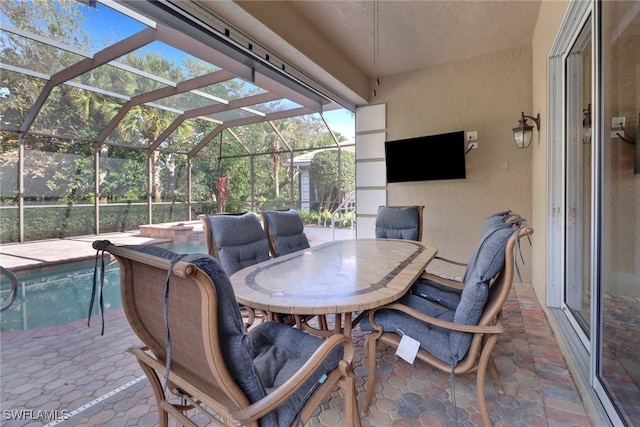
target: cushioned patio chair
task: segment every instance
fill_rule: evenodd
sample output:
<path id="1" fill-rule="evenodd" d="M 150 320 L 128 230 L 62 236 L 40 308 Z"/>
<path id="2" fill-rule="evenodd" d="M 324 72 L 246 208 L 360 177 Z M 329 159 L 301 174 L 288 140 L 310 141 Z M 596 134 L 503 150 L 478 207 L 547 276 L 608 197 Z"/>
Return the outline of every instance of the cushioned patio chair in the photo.
<path id="1" fill-rule="evenodd" d="M 424 206 L 381 206 L 378 210 L 375 223 L 375 238 L 386 238 L 422 241 L 422 223 Z"/>
<path id="2" fill-rule="evenodd" d="M 211 215 L 198 215 L 203 223 L 207 253 L 220 261 L 228 276 L 243 268 L 270 259 L 268 242 L 258 216 L 253 212 L 242 212 L 238 213 L 227 213 Z M 257 313 L 249 307 L 241 306 L 242 313 L 247 328 L 253 325 Z"/>
<path id="3" fill-rule="evenodd" d="M 435 256 L 434 260 L 458 267 L 464 267 L 465 271 L 462 277 L 462 281 L 442 277 L 433 273 L 425 272 L 421 276 L 411 288 L 412 293 L 431 300 L 452 309 L 456 308 L 460 300 L 460 296 L 469 272 L 469 266 L 475 264 L 474 260 L 477 255 L 477 248 L 471 259 L 468 263 L 463 263 L 439 256 Z M 510 211 L 503 211 L 491 215 L 486 219 L 482 226 L 480 234 L 480 245 L 489 232 L 502 224 L 510 223 L 521 217 Z"/>
<path id="4" fill-rule="evenodd" d="M 231 283 L 218 261 L 209 255 L 201 254 L 178 255 L 168 250 L 151 246 L 119 247 L 104 241 L 95 241 L 94 248 L 112 253 L 120 263 L 121 290 L 123 307 L 130 325 L 144 345 L 128 349 L 135 355 L 151 384 L 157 401 L 161 426 L 167 426 L 169 414 L 185 425 L 194 425 L 186 411 L 193 409 L 208 416 L 215 425 L 286 426 L 306 422 L 319 405 L 335 387 L 339 386 L 345 399 L 345 417 L 347 426 L 360 426 L 352 364 L 353 348 L 351 341 L 341 334 L 322 339 L 277 322 L 264 322 L 245 334 Z"/>
<path id="5" fill-rule="evenodd" d="M 363 330 L 372 332 L 366 337 L 365 348 L 369 361 L 365 400 L 363 407 L 364 412 L 368 411 L 375 387 L 376 369 L 376 348 L 379 341 L 397 349 L 404 334 L 420 342 L 416 358 L 450 375 L 453 389 L 453 375 L 476 372 L 478 402 L 485 425 L 491 425 L 485 398 L 484 382 L 487 370 L 493 379 L 499 392 L 503 391 L 491 354 L 499 336 L 505 329 L 502 320 L 502 308 L 512 286 L 515 267 L 515 249 L 521 236 L 533 234 L 533 229 L 525 226 L 521 218 L 498 224 L 487 230 L 470 264 L 457 304 L 450 307 L 409 291 L 399 300 L 383 307 L 371 310 L 367 319 L 363 319 L 360 325 Z M 455 407 L 455 394 L 451 396 Z"/>
<path id="6" fill-rule="evenodd" d="M 253 212 L 238 213 L 209 215 L 199 215 L 204 227 L 207 251 L 212 256 L 220 261 L 227 274 L 231 275 L 244 267 L 270 259 L 269 244 L 258 215 Z"/>
<path id="7" fill-rule="evenodd" d="M 304 231 L 304 224 L 300 215 L 296 210 L 290 209 L 284 210 L 268 210 L 262 211 L 263 225 L 267 236 L 272 257 L 276 257 L 309 248 L 310 244 Z"/>
<path id="8" fill-rule="evenodd" d="M 268 210 L 262 211 L 263 225 L 269 244 L 270 252 L 273 258 L 306 249 L 311 247 L 304 231 L 304 224 L 300 215 L 296 210 L 290 209 L 283 210 Z M 326 316 L 322 315 L 315 316 L 311 315 L 306 316 L 300 315 L 283 315 L 273 314 L 273 317 L 285 323 L 290 324 L 294 322 L 298 327 L 302 327 L 302 323 L 306 323 L 317 316 L 318 328 L 321 330 L 328 330 L 328 326 Z"/>

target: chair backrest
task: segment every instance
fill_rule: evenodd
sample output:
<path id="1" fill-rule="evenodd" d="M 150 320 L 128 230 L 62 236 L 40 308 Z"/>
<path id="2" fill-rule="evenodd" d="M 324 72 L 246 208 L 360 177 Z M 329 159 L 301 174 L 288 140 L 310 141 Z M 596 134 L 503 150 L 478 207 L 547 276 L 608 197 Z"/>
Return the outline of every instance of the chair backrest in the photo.
<path id="1" fill-rule="evenodd" d="M 424 206 L 381 206 L 378 210 L 375 225 L 375 234 L 376 238 L 387 238 L 422 241 L 422 223 Z"/>
<path id="2" fill-rule="evenodd" d="M 475 262 L 471 267 L 457 307 L 454 314 L 453 321 L 460 324 L 486 326 L 496 321 L 500 314 L 513 283 L 515 264 L 515 248 L 520 238 L 533 233 L 533 229 L 529 227 L 523 227 L 523 219 L 517 219 L 506 222 L 489 233 L 481 243 Z M 460 360 L 468 354 L 475 354 L 481 343 L 481 334 L 472 334 L 460 332 L 451 332 L 450 337 L 451 354 L 454 359 Z"/>
<path id="3" fill-rule="evenodd" d="M 310 244 L 304 232 L 304 224 L 300 215 L 296 210 L 290 209 L 284 210 L 268 210 L 262 211 L 263 224 L 268 239 L 271 255 L 275 257 L 309 248 Z"/>
<path id="4" fill-rule="evenodd" d="M 463 278 L 463 282 L 465 282 L 471 269 L 474 268 L 478 254 L 482 247 L 485 239 L 495 232 L 496 228 L 505 227 L 510 227 L 513 221 L 520 219 L 520 216 L 510 211 L 502 211 L 491 215 L 485 220 L 481 228 L 479 243 L 468 263 Z M 498 270 L 495 267 L 492 270 L 496 275 Z"/>
<path id="5" fill-rule="evenodd" d="M 170 368 L 169 381 L 201 400 L 210 408 L 225 408 L 232 412 L 248 406 L 266 395 L 253 365 L 249 346 L 245 336 L 241 316 L 231 283 L 218 261 L 209 255 L 201 254 L 178 255 L 168 250 L 151 246 L 136 246 L 122 247 L 109 244 L 103 248 L 118 258 L 121 270 L 121 290 L 123 307 L 132 329 L 160 362 L 166 363 L 166 355 L 170 351 Z M 171 349 L 167 349 L 167 326 L 163 315 L 165 307 L 165 286 L 169 286 L 167 304 Z"/>
<path id="6" fill-rule="evenodd" d="M 258 216 L 253 212 L 235 214 L 199 215 L 204 224 L 208 253 L 220 261 L 227 274 L 231 275 L 244 267 L 268 260 L 270 258 L 268 241 Z"/>

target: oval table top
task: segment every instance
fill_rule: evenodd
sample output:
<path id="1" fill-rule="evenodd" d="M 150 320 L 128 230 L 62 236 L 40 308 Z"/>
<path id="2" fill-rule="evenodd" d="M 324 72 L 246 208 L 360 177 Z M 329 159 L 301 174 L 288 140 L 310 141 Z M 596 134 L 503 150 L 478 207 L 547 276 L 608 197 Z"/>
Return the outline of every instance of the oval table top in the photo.
<path id="1" fill-rule="evenodd" d="M 415 241 L 390 239 L 354 239 L 329 242 L 241 269 L 230 277 L 238 302 L 252 308 L 277 313 L 310 315 L 347 313 L 371 309 L 394 301 L 404 295 L 436 254 L 438 249 Z"/>

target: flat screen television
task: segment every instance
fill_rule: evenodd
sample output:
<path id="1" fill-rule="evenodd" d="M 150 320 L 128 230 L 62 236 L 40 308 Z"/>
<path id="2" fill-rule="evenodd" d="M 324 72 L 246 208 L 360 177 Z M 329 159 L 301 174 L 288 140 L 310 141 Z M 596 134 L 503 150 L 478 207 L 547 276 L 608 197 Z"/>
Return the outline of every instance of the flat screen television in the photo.
<path id="1" fill-rule="evenodd" d="M 416 181 L 466 179 L 465 154 L 465 131 L 456 131 L 447 133 L 385 142 L 385 155 L 387 183 L 392 183 Z"/>

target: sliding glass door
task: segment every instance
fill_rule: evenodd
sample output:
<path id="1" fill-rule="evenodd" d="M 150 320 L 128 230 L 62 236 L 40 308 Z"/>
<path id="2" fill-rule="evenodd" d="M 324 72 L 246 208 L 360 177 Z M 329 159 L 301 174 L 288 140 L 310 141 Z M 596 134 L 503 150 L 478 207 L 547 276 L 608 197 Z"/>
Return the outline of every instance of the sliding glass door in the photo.
<path id="1" fill-rule="evenodd" d="M 600 400 L 602 410 L 614 425 L 640 426 L 640 278 L 640 1 L 597 1 L 590 2 L 572 1 L 549 56 L 549 197 L 547 302 L 575 368 L 574 374 L 589 390 L 587 394 Z"/>
<path id="2" fill-rule="evenodd" d="M 567 309 L 577 331 L 587 346 L 589 341 L 591 314 L 591 259 L 592 201 L 591 186 L 593 181 L 592 164 L 592 132 L 591 123 L 592 83 L 591 69 L 592 59 L 592 24 L 590 18 L 583 26 L 566 57 L 565 63 L 566 75 L 566 100 L 565 173 L 565 204 L 564 214 L 566 251 L 565 256 L 564 305 Z"/>
<path id="3" fill-rule="evenodd" d="M 601 30 L 602 112 L 603 133 L 600 147 L 601 155 L 599 184 L 601 189 L 599 204 L 601 215 L 599 226 L 601 241 L 598 257 L 600 301 L 599 331 L 597 369 L 596 375 L 602 383 L 604 396 L 612 401 L 621 419 L 628 425 L 640 426 L 640 163 L 640 1 L 610 2 L 598 3 Z"/>

